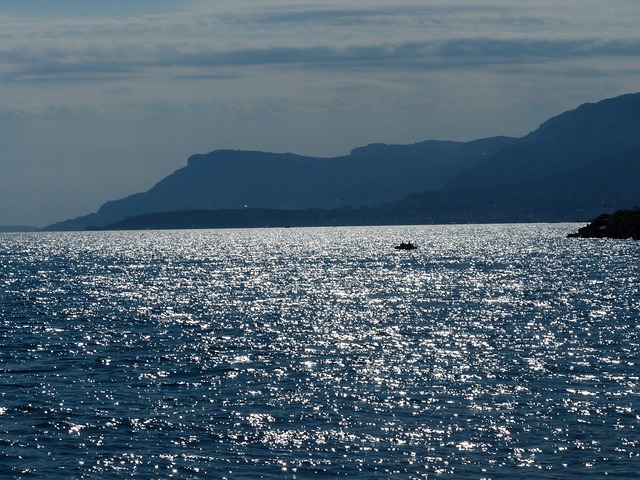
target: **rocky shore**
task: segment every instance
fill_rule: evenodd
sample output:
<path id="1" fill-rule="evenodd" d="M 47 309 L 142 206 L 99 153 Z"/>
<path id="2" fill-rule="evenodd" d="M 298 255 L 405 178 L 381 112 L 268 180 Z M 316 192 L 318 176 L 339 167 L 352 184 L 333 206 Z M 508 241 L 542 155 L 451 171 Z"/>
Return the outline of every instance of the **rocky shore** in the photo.
<path id="1" fill-rule="evenodd" d="M 624 239 L 631 238 L 635 240 L 640 240 L 640 208 L 633 210 L 621 210 L 611 214 L 603 214 L 599 216 L 588 225 L 579 229 L 577 233 L 571 233 L 567 237 L 578 238 L 601 238 Z"/>

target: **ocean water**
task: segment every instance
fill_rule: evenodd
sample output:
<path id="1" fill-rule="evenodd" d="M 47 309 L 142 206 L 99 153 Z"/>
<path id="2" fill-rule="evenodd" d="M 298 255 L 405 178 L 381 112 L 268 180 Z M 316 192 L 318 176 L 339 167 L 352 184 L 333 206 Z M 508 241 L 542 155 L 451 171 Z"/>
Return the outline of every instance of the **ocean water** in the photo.
<path id="1" fill-rule="evenodd" d="M 640 478 L 640 242 L 564 238 L 578 226 L 567 224 L 345 228 L 0 234 L 0 478 L 230 478 L 304 479 L 313 477 L 503 479 Z M 408 239 L 420 245 L 416 251 L 395 251 L 392 245 Z"/>

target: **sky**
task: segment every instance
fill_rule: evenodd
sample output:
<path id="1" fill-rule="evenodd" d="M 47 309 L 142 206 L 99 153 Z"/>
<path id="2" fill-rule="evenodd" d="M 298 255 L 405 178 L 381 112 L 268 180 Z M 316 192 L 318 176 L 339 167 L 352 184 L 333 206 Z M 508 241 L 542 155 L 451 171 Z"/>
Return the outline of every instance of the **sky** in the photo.
<path id="1" fill-rule="evenodd" d="M 314 0 L 224 0 L 1 0 L 0 15 L 0 225 L 43 225 L 97 211 L 102 203 L 147 190 L 165 176 L 186 165 L 189 155 L 225 148 L 285 152 L 324 157 L 344 155 L 356 147 L 377 142 L 407 144 L 432 139 L 465 141 L 497 135 L 523 136 L 549 118 L 581 104 L 640 90 L 640 0 L 536 0 L 421 0 Z"/>

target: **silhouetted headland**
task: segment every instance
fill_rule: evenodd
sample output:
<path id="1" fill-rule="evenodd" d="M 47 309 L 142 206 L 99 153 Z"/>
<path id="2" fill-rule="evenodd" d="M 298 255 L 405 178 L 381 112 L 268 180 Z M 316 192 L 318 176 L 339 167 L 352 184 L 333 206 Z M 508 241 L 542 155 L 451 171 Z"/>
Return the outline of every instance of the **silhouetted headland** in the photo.
<path id="1" fill-rule="evenodd" d="M 621 210 L 611 214 L 603 214 L 599 216 L 588 225 L 579 229 L 577 233 L 571 233 L 567 237 L 578 238 L 598 238 L 627 239 L 631 238 L 635 240 L 640 240 L 640 208 L 633 210 Z"/>

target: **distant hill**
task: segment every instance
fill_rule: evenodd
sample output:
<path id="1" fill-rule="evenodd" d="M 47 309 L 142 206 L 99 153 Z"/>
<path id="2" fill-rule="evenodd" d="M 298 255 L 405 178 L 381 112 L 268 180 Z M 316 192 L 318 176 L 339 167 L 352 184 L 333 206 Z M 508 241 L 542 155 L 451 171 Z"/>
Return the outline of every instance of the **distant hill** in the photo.
<path id="1" fill-rule="evenodd" d="M 376 144 L 354 149 L 349 155 L 335 158 L 315 158 L 296 155 L 248 151 L 221 150 L 189 158 L 187 166 L 166 177 L 148 191 L 105 203 L 96 213 L 51 225 L 46 230 L 75 230 L 93 226 L 104 226 L 130 216 L 159 212 L 198 210 L 260 208 L 283 209 L 335 208 L 373 206 L 391 202 L 415 192 L 438 189 L 462 170 L 473 168 L 486 157 L 518 140 L 506 137 L 496 137 L 471 142 L 427 141 L 411 145 L 396 145 Z"/>
<path id="2" fill-rule="evenodd" d="M 588 221 L 603 212 L 640 206 L 640 149 L 606 155 L 584 166 L 560 173 L 554 173 L 545 177 L 492 187 L 470 187 L 415 194 L 383 207 L 386 216 L 392 216 L 400 223 L 418 224 L 425 223 L 451 223 L 535 222 L 558 221 Z"/>
<path id="3" fill-rule="evenodd" d="M 640 200 L 640 94 L 629 94 L 576 108 L 550 119 L 522 138 L 497 137 L 469 142 L 428 141 L 411 145 L 393 145 L 375 144 L 353 150 L 348 156 L 325 159 L 262 152 L 220 151 L 191 157 L 186 167 L 165 178 L 147 192 L 106 203 L 94 214 L 53 225 L 47 229 L 81 229 L 91 225 L 101 227 L 114 224 L 122 228 L 124 218 L 163 212 L 180 212 L 131 221 L 139 228 L 152 228 L 161 217 L 165 226 L 175 222 L 186 226 L 177 217 L 189 211 L 224 210 L 224 214 L 200 214 L 197 224 L 201 226 L 229 225 L 222 218 L 235 218 L 244 226 L 250 225 L 251 211 L 257 223 L 271 223 L 280 215 L 266 210 L 296 211 L 297 224 L 303 224 L 306 214 L 307 224 L 346 224 L 484 222 L 589 220 L 602 212 L 638 207 Z M 330 210 L 331 214 L 319 213 L 318 209 Z"/>
<path id="4" fill-rule="evenodd" d="M 381 215 L 378 209 L 366 207 L 356 209 L 349 208 L 290 210 L 286 209 L 258 209 L 250 208 L 223 210 L 196 210 L 165 212 L 146 214 L 126 218 L 105 227 L 96 227 L 90 229 L 108 230 L 180 229 L 225 228 L 252 228 L 330 226 L 374 225 L 387 223 Z"/>
<path id="5" fill-rule="evenodd" d="M 589 220 L 604 211 L 632 208 L 640 205 L 640 94 L 629 94 L 592 104 L 586 104 L 548 120 L 536 130 L 515 143 L 486 158 L 473 168 L 458 175 L 436 192 L 423 192 L 397 202 L 389 207 L 399 215 L 411 216 L 415 222 L 429 220 L 462 222 L 549 221 L 580 221 Z"/>
<path id="6" fill-rule="evenodd" d="M 569 181 L 573 170 L 607 156 L 611 158 L 616 153 L 640 149 L 640 94 L 629 94 L 595 103 L 585 104 L 573 110 L 561 114 L 545 122 L 537 129 L 513 144 L 484 159 L 469 172 L 455 177 L 445 186 L 444 190 L 454 190 L 464 188 L 491 187 L 521 183 L 562 173 Z"/>

